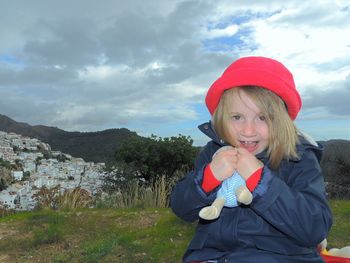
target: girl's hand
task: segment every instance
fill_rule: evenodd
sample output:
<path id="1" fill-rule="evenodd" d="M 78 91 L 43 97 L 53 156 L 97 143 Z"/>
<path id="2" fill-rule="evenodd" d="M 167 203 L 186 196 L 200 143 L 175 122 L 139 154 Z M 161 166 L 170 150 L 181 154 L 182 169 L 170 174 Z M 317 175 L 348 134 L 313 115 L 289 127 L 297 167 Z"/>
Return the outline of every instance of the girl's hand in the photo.
<path id="1" fill-rule="evenodd" d="M 237 151 L 237 158 L 236 168 L 239 174 L 241 175 L 244 180 L 247 180 L 255 171 L 264 166 L 262 162 L 255 157 L 256 156 L 250 153 L 250 152 L 243 148 L 238 148 Z"/>
<path id="2" fill-rule="evenodd" d="M 210 167 L 213 173 L 213 174 L 217 180 L 222 181 L 231 176 L 237 168 L 237 148 L 235 148 L 230 146 L 226 146 L 221 148 L 213 155 L 212 163 L 211 161 L 210 166 Z"/>

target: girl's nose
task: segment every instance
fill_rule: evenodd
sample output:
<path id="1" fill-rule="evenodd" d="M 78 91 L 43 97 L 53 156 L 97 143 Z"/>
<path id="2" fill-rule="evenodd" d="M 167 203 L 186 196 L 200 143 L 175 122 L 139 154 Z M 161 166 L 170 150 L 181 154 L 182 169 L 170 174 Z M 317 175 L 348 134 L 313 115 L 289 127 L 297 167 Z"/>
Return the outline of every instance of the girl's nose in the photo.
<path id="1" fill-rule="evenodd" d="M 242 135 L 247 136 L 255 136 L 256 134 L 256 128 L 254 123 L 252 122 L 245 122 L 243 126 L 241 131 Z"/>

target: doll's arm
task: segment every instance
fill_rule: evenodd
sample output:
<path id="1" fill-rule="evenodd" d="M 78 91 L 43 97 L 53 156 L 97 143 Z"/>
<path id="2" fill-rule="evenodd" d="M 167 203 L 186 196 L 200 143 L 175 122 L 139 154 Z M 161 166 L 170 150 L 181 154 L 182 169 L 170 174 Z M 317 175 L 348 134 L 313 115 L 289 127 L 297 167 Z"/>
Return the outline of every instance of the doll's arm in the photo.
<path id="1" fill-rule="evenodd" d="M 253 197 L 251 192 L 250 192 L 246 186 L 242 185 L 237 188 L 235 192 L 237 199 L 237 201 L 246 205 L 249 205 L 252 201 Z"/>
<path id="2" fill-rule="evenodd" d="M 209 206 L 205 207 L 200 210 L 199 215 L 200 217 L 206 220 L 212 220 L 218 218 L 225 203 L 225 198 L 219 197 L 215 199 L 211 206 Z"/>

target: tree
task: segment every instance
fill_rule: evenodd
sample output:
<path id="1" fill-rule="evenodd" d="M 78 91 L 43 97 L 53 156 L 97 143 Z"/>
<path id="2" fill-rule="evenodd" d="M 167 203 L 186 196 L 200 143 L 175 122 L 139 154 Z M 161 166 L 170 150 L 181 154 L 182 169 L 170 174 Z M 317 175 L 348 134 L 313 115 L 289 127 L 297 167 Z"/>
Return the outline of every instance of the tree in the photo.
<path id="1" fill-rule="evenodd" d="M 165 176 L 168 178 L 174 175 L 175 172 L 179 170 L 185 172 L 193 168 L 193 163 L 198 150 L 193 145 L 193 140 L 188 136 L 178 135 L 177 137 L 163 138 L 153 135 L 150 137 L 131 137 L 123 142 L 118 149 L 116 153 L 116 162 L 123 162 L 136 168 L 143 178 L 149 181 L 155 179 L 159 176 Z"/>
<path id="2" fill-rule="evenodd" d="M 129 186 L 131 182 L 137 182 L 141 186 L 144 182 L 135 168 L 131 165 L 129 165 L 124 162 L 120 162 L 111 167 L 110 166 L 107 170 L 107 174 L 105 177 L 102 187 L 103 191 L 104 191 L 110 194 L 117 191 L 118 192 L 122 192 L 127 191 Z"/>
<path id="3" fill-rule="evenodd" d="M 4 167 L 8 169 L 11 167 L 11 163 L 9 161 L 5 160 L 2 159 L 4 158 L 0 158 L 0 167 Z"/>
<path id="4" fill-rule="evenodd" d="M 323 159 L 322 157 L 321 164 L 322 170 L 324 174 L 327 188 L 327 192 L 330 198 L 343 198 L 350 199 L 350 192 L 349 194 L 350 180 L 350 141 L 346 140 L 331 140 L 323 143 L 324 149 Z"/>

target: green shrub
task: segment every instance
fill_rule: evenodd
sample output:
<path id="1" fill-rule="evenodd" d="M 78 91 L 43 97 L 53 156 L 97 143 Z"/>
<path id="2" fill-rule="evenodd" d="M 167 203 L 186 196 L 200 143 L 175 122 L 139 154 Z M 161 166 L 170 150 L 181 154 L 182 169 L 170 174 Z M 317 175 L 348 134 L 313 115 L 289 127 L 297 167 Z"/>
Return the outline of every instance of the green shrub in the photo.
<path id="1" fill-rule="evenodd" d="M 49 212 L 42 213 L 29 219 L 30 222 L 33 222 L 30 227 L 33 234 L 33 242 L 32 240 L 34 246 L 39 246 L 43 244 L 47 244 L 58 243 L 64 239 L 64 234 L 65 220 L 64 216 L 56 212 L 52 212 L 48 211 Z M 38 221 L 41 224 L 37 224 Z"/>

